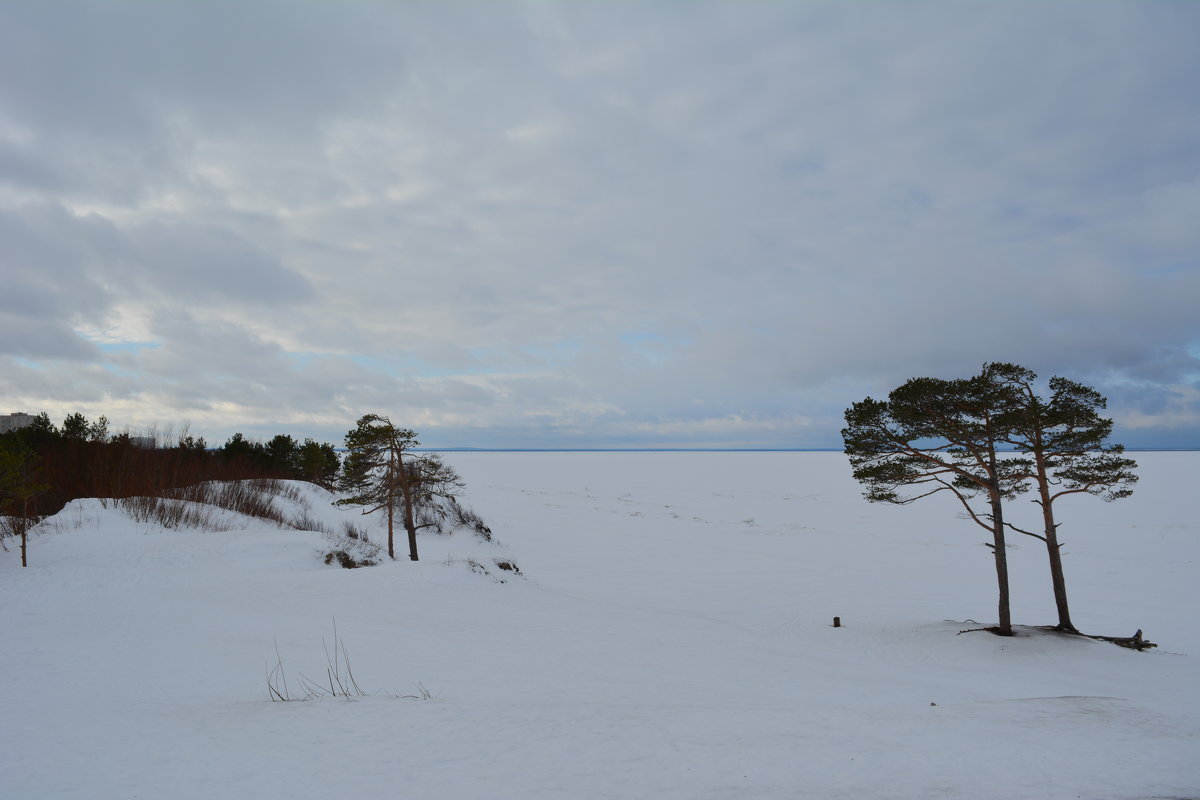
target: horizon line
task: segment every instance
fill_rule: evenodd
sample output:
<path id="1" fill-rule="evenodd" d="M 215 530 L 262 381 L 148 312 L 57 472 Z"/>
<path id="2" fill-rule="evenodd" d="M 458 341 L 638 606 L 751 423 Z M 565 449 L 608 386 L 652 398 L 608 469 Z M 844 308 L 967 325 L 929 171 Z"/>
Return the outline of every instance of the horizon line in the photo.
<path id="1" fill-rule="evenodd" d="M 468 447 L 464 446 L 444 447 L 421 447 L 411 448 L 415 452 L 557 452 L 601 453 L 605 452 L 624 453 L 651 452 L 839 452 L 845 452 L 843 448 L 827 447 L 796 448 L 734 447 L 581 447 Z M 1200 447 L 1148 447 L 1136 448 L 1126 447 L 1124 452 L 1200 452 Z M 1004 450 L 999 452 L 1019 452 L 1016 450 Z"/>

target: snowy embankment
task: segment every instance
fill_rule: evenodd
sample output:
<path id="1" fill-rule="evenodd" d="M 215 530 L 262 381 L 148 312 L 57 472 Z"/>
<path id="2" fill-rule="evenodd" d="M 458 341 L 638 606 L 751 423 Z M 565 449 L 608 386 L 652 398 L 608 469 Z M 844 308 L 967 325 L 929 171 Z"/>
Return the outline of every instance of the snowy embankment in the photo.
<path id="1" fill-rule="evenodd" d="M 958 630 L 995 622 L 995 587 L 985 536 L 937 497 L 903 509 L 862 502 L 843 456 L 832 453 L 453 454 L 447 459 L 467 481 L 467 500 L 491 526 L 500 544 L 485 544 L 466 534 L 420 536 L 422 560 L 348 571 L 322 563 L 325 537 L 253 521 L 220 533 L 156 528 L 96 501 L 75 502 L 30 544 L 30 568 L 21 569 L 16 551 L 0 552 L 0 721 L 0 798 L 507 798 L 1139 798 L 1200 796 L 1200 628 L 1195 621 L 1199 511 L 1192 490 L 1200 453 L 1139 453 L 1141 481 L 1133 498 L 1110 505 L 1086 497 L 1062 509 L 1067 577 L 1076 624 L 1090 633 L 1129 635 L 1140 627 L 1160 648 L 1145 653 L 1029 629 L 1010 639 Z M 266 684 L 278 648 L 290 679 L 324 677 L 334 622 L 366 697 L 272 704 Z M 1010 553 L 1015 623 L 1051 624 L 1054 612 L 1042 543 L 1021 536 Z M 310 489 L 311 516 L 335 527 L 357 517 Z M 515 559 L 526 577 L 472 572 L 468 561 Z"/>

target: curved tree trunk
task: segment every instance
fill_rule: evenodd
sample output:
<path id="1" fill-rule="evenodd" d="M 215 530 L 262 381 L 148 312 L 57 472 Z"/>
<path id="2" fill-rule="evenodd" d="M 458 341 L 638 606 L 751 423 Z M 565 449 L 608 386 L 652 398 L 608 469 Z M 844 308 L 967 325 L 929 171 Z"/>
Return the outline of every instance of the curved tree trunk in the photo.
<path id="1" fill-rule="evenodd" d="M 1054 594 L 1058 617 L 1058 628 L 1065 631 L 1078 632 L 1071 621 L 1060 550 L 1061 546 L 1056 540 L 1056 536 L 1051 529 L 1047 528 L 1046 542 L 1047 546 Z"/>
<path id="2" fill-rule="evenodd" d="M 1039 504 L 1042 508 L 1045 540 L 1047 548 L 1054 596 L 1058 617 L 1058 628 L 1065 631 L 1078 632 L 1071 621 L 1061 555 L 1061 546 L 1057 539 L 1057 526 L 1054 520 L 1052 501 L 1049 490 L 1049 482 L 1043 458 L 1039 455 L 1037 459 L 1037 476 L 1040 499 Z"/>
<path id="3" fill-rule="evenodd" d="M 1054 602 L 1058 612 L 1058 629 L 1065 631 L 1078 632 L 1070 619 L 1070 608 L 1067 603 L 1067 580 L 1062 571 L 1062 546 L 1058 541 L 1058 528 L 1054 521 L 1054 506 L 1052 506 L 1046 486 L 1039 476 L 1040 490 L 1042 494 L 1042 517 L 1045 525 L 1046 551 L 1050 558 L 1050 582 L 1054 590 Z"/>

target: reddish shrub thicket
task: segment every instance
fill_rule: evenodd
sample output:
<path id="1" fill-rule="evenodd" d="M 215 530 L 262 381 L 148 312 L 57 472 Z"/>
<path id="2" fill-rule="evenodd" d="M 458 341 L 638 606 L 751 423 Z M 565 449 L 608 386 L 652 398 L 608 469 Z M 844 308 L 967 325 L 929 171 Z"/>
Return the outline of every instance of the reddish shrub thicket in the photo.
<path id="1" fill-rule="evenodd" d="M 71 500 L 86 497 L 115 498 L 167 496 L 171 491 L 209 481 L 230 481 L 260 478 L 283 478 L 291 476 L 269 470 L 244 458 L 227 456 L 219 452 L 184 448 L 161 449 L 141 447 L 121 439 L 106 442 L 63 439 L 38 442 L 35 447 L 37 458 L 36 471 L 38 483 L 46 488 L 36 496 L 34 512 L 39 516 L 54 514 Z"/>

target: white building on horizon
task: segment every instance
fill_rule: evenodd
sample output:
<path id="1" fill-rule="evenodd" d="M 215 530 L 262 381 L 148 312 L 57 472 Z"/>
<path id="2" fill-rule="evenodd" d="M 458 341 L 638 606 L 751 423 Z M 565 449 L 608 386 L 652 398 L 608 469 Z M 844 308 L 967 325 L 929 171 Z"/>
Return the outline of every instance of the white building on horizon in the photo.
<path id="1" fill-rule="evenodd" d="M 0 433 L 6 433 L 27 427 L 33 424 L 36 420 L 36 416 L 20 412 L 15 412 L 10 414 L 0 415 Z"/>

